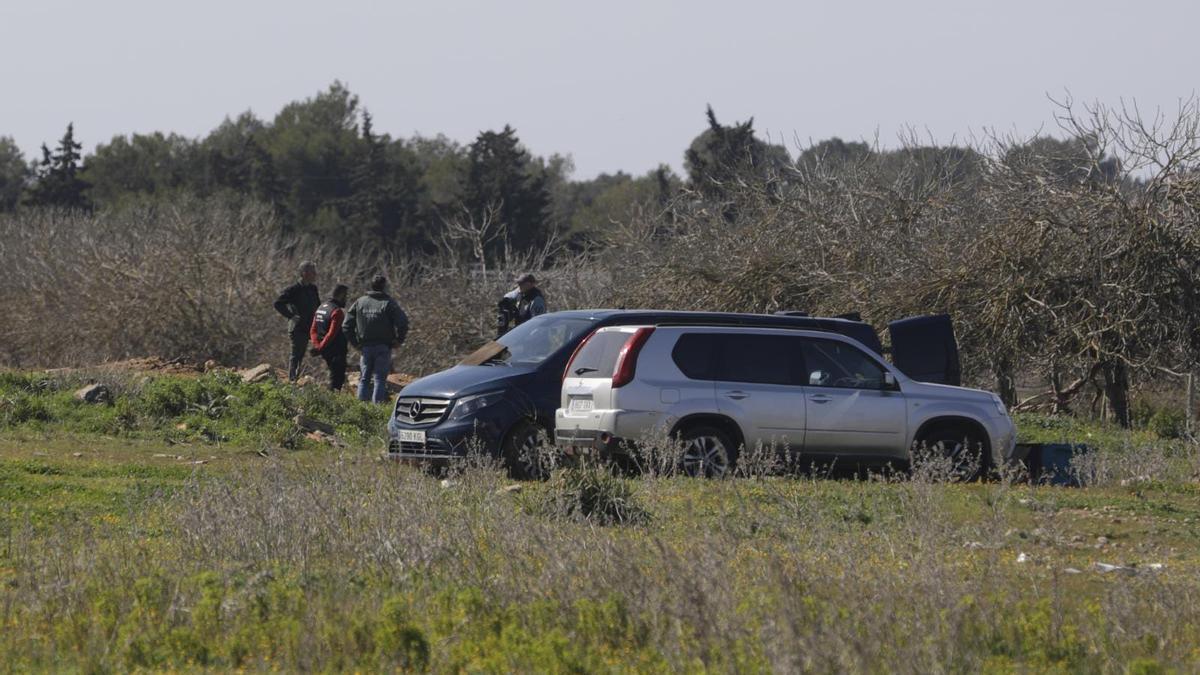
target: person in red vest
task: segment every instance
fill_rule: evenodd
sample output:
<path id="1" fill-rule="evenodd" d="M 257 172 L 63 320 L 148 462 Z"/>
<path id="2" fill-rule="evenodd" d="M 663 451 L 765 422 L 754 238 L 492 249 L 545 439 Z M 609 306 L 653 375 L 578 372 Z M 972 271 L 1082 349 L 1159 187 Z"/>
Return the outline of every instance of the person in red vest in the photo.
<path id="1" fill-rule="evenodd" d="M 310 330 L 310 338 L 313 355 L 320 355 L 325 361 L 330 371 L 330 386 L 332 390 L 340 390 L 345 383 L 347 366 L 348 342 L 344 329 L 346 313 L 344 309 L 348 294 L 347 285 L 338 284 L 335 288 L 330 299 L 321 304 L 315 313 Z"/>

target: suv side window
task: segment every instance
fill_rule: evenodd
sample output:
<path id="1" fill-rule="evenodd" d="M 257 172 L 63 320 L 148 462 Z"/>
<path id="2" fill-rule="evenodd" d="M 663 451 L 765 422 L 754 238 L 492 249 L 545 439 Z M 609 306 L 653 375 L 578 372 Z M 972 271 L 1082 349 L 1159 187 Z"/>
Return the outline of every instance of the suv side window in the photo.
<path id="1" fill-rule="evenodd" d="M 806 338 L 801 341 L 805 367 L 804 385 L 841 388 L 880 390 L 884 385 L 884 368 L 876 361 L 854 346 L 840 341 Z"/>
<path id="2" fill-rule="evenodd" d="M 683 374 L 690 379 L 697 380 L 715 380 L 715 360 L 714 349 L 718 335 L 699 333 L 688 333 L 680 336 L 672 351 L 672 359 Z"/>
<path id="3" fill-rule="evenodd" d="M 751 334 L 722 334 L 717 336 L 718 352 L 716 379 L 735 382 L 781 385 L 794 385 L 801 384 L 798 377 L 798 340 L 792 336 Z"/>

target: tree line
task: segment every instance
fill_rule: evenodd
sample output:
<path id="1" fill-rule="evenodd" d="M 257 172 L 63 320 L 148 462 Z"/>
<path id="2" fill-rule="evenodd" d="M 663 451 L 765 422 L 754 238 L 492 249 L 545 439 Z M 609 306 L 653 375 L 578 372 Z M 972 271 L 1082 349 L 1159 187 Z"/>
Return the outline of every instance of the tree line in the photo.
<path id="1" fill-rule="evenodd" d="M 512 126 L 482 131 L 466 146 L 442 136 L 397 138 L 378 132 L 372 115 L 341 82 L 313 97 L 288 104 L 269 121 L 247 112 L 225 120 L 201 139 L 160 132 L 115 137 L 84 156 L 72 124 L 52 147 L 42 146 L 42 157 L 29 162 L 11 138 L 0 136 L 0 211 L 44 207 L 86 210 L 119 208 L 183 194 L 201 197 L 233 196 L 271 205 L 285 233 L 309 234 L 355 246 L 384 246 L 390 250 L 428 253 L 446 245 L 467 248 L 462 229 L 446 226 L 494 219 L 504 230 L 489 243 L 488 255 L 539 246 L 551 237 L 581 245 L 634 203 L 665 199 L 682 181 L 665 165 L 637 178 L 621 171 L 584 181 L 572 181 L 573 163 L 566 155 L 534 156 L 524 147 Z"/>

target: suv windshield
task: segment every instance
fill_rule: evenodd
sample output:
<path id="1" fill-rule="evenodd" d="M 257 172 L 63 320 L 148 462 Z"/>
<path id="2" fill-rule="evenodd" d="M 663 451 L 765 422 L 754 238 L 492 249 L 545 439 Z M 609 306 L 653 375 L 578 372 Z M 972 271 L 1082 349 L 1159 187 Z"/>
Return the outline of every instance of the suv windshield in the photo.
<path id="1" fill-rule="evenodd" d="M 567 345 L 575 342 L 594 327 L 596 321 L 589 319 L 556 317 L 552 314 L 546 314 L 534 318 L 515 328 L 498 339 L 497 343 L 503 346 L 504 350 L 487 361 L 491 363 L 501 362 L 511 365 L 538 365 Z"/>

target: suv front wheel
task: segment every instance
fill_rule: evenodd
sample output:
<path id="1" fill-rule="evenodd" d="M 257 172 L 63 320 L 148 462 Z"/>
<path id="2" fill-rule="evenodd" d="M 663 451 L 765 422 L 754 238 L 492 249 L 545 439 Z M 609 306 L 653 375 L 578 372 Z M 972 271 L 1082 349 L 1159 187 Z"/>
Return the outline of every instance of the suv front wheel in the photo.
<path id="1" fill-rule="evenodd" d="M 680 434 L 679 438 L 681 449 L 680 464 L 683 474 L 694 477 L 721 478 L 731 474 L 737 458 L 737 447 L 727 433 L 717 427 L 702 425 L 689 428 Z"/>
<path id="2" fill-rule="evenodd" d="M 923 434 L 916 444 L 934 458 L 946 462 L 950 480 L 958 482 L 970 482 L 982 477 L 987 468 L 986 459 L 986 440 L 974 429 L 967 424 L 945 423 L 936 426 Z"/>

